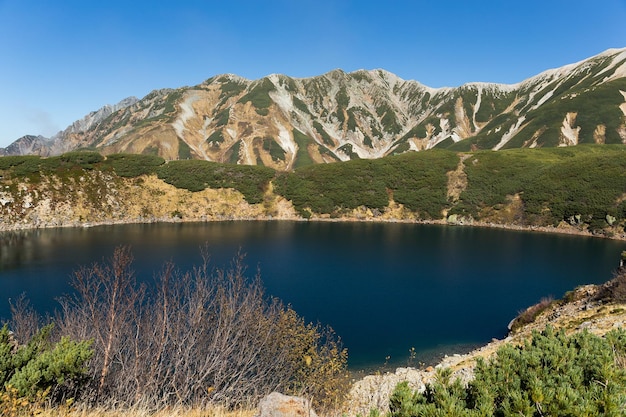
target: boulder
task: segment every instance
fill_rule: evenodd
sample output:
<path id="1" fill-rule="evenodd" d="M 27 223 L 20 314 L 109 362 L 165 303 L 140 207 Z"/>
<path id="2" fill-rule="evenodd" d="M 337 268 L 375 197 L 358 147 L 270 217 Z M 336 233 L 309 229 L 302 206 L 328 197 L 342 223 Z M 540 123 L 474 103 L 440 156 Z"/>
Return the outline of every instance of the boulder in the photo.
<path id="1" fill-rule="evenodd" d="M 258 412 L 254 417 L 317 417 L 308 400 L 301 397 L 291 396 L 285 395 L 277 392 L 273 392 L 261 400 L 259 404 Z"/>
<path id="2" fill-rule="evenodd" d="M 369 375 L 354 383 L 350 391 L 347 407 L 347 415 L 368 415 L 371 409 L 375 409 L 383 412 L 383 415 L 389 408 L 389 404 L 390 398 L 395 388 L 400 382 L 407 381 L 410 388 L 421 392 L 425 391 L 425 384 L 432 381 L 435 376 L 435 372 L 427 372 L 412 368 L 397 368 L 395 373 L 390 373 Z"/>
<path id="3" fill-rule="evenodd" d="M 609 226 L 613 226 L 617 219 L 617 218 L 609 214 L 606 214 L 605 219 L 607 223 Z"/>

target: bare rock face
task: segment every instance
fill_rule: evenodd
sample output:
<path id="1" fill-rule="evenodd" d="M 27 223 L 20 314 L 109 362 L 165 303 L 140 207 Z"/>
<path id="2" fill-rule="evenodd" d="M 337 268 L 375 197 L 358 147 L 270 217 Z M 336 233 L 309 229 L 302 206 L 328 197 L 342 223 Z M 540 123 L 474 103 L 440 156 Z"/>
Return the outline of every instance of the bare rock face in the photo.
<path id="1" fill-rule="evenodd" d="M 18 139 L 6 148 L 0 148 L 0 156 L 23 155 L 32 155 L 49 156 L 49 149 L 50 139 L 40 136 L 27 135 Z"/>
<path id="2" fill-rule="evenodd" d="M 350 391 L 348 405 L 348 415 L 367 415 L 371 409 L 382 410 L 388 410 L 390 398 L 395 388 L 400 382 L 407 381 L 411 389 L 423 392 L 427 383 L 431 383 L 436 373 L 431 369 L 426 371 L 410 368 L 398 368 L 395 373 L 389 373 L 373 375 L 369 375 L 354 383 Z"/>
<path id="3" fill-rule="evenodd" d="M 289 396 L 277 392 L 273 392 L 260 401 L 258 413 L 255 417 L 317 417 L 317 415 L 311 407 L 309 401 L 301 397 Z"/>

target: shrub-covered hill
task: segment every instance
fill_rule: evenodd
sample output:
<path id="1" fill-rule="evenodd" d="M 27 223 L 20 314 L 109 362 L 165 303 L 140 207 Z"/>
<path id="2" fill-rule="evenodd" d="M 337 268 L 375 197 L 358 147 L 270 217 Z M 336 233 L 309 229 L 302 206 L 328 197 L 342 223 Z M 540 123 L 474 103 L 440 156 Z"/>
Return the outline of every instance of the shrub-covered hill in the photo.
<path id="1" fill-rule="evenodd" d="M 447 150 L 435 150 L 391 156 L 374 160 L 358 160 L 301 167 L 291 172 L 278 172 L 266 167 L 216 163 L 198 160 L 164 161 L 161 157 L 146 155 L 116 154 L 105 157 L 94 152 L 74 152 L 55 157 L 20 156 L 0 157 L 0 227 L 4 229 L 87 223 L 230 219 L 245 218 L 326 218 L 484 223 L 526 227 L 559 227 L 620 237 L 624 235 L 626 220 L 626 145 L 581 145 L 576 147 L 455 153 Z"/>

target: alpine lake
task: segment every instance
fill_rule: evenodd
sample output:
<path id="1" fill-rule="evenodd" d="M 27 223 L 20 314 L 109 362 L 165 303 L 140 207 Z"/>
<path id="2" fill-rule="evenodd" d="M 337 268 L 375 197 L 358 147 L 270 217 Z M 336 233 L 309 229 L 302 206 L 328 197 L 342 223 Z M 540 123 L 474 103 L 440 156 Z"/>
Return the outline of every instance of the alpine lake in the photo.
<path id="1" fill-rule="evenodd" d="M 268 295 L 279 297 L 307 320 L 332 326 L 349 352 L 349 367 L 354 370 L 370 370 L 390 366 L 432 364 L 444 354 L 463 353 L 496 338 L 505 338 L 508 324 L 520 311 L 546 297 L 560 298 L 568 291 L 582 284 L 601 283 L 611 278 L 626 242 L 578 236 L 469 227 L 391 223 L 302 222 L 269 221 L 236 221 L 232 222 L 142 224 L 0 232 L 0 318 L 9 318 L 9 299 L 15 300 L 23 293 L 42 315 L 58 308 L 58 297 L 72 292 L 69 282 L 74 270 L 110 258 L 116 246 L 130 245 L 135 260 L 133 266 L 139 280 L 150 282 L 167 261 L 173 261 L 181 271 L 189 270 L 202 262 L 201 248 L 206 246 L 214 268 L 228 268 L 237 253 L 244 254 L 248 274 L 252 277 L 259 273 Z"/>

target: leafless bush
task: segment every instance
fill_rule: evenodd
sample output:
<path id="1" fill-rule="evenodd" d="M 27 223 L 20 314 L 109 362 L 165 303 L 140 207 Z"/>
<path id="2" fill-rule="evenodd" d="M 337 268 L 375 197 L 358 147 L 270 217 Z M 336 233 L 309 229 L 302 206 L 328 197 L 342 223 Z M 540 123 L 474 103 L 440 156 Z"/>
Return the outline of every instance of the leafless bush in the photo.
<path id="1" fill-rule="evenodd" d="M 614 278 L 604 284 L 600 287 L 595 299 L 604 301 L 620 303 L 626 303 L 626 268 L 621 266 L 615 274 Z"/>
<path id="2" fill-rule="evenodd" d="M 77 339 L 93 339 L 95 353 L 90 368 L 92 372 L 91 401 L 100 405 L 132 407 L 137 406 L 160 408 L 165 406 L 219 404 L 229 407 L 256 404 L 259 398 L 275 390 L 313 396 L 320 405 L 336 403 L 346 391 L 345 369 L 347 356 L 338 339 L 330 329 L 305 323 L 294 311 L 282 305 L 279 300 L 266 298 L 258 273 L 254 279 L 247 279 L 242 256 L 236 257 L 228 269 L 211 270 L 205 253 L 201 265 L 188 272 L 178 272 L 173 264 L 167 262 L 149 289 L 138 284 L 131 269 L 132 255 L 128 247 L 116 248 L 108 264 L 98 264 L 76 271 L 73 282 L 77 294 L 62 301 L 62 310 L 56 319 L 61 333 Z"/>
<path id="3" fill-rule="evenodd" d="M 540 300 L 540 302 L 534 305 L 519 313 L 519 314 L 514 320 L 511 325 L 511 331 L 515 331 L 520 328 L 535 321 L 538 315 L 544 311 L 552 305 L 555 300 L 551 297 L 545 297 Z"/>
<path id="4" fill-rule="evenodd" d="M 25 343 L 28 341 L 39 331 L 42 319 L 32 306 L 23 293 L 15 300 L 9 300 L 11 314 L 11 318 L 9 322 L 9 328 L 13 333 L 15 340 L 19 343 Z"/>

